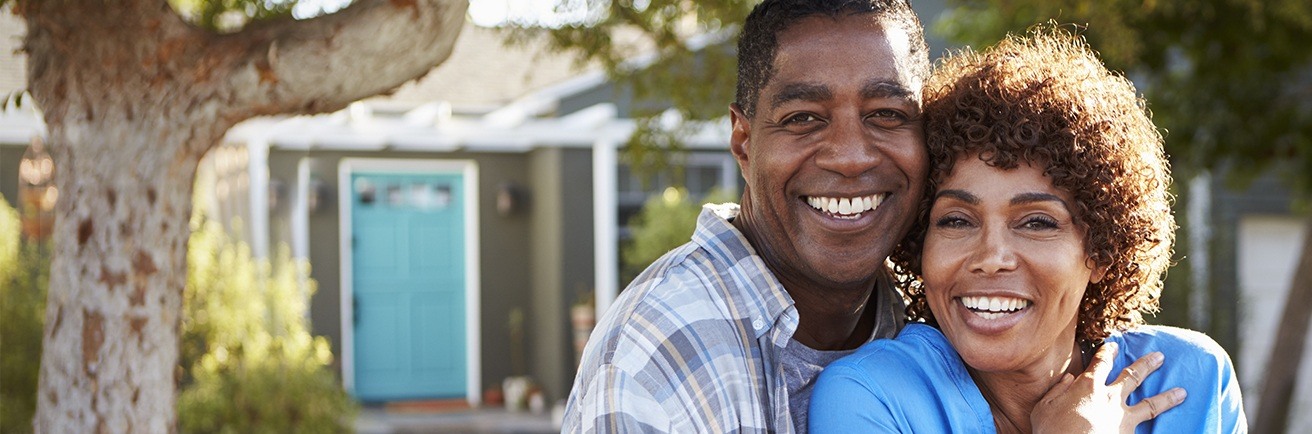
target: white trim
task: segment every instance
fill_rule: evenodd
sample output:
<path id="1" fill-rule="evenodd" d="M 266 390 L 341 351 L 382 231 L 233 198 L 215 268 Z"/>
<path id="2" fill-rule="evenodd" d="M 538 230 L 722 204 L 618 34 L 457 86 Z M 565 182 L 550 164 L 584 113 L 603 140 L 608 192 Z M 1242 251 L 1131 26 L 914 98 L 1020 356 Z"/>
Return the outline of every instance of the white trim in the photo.
<path id="1" fill-rule="evenodd" d="M 354 393 L 355 387 L 354 380 L 353 291 L 352 284 L 353 280 L 351 238 L 351 194 L 353 190 L 350 180 L 351 173 L 358 171 L 428 173 L 446 173 L 459 172 L 464 178 L 465 214 L 466 322 L 466 340 L 467 400 L 473 407 L 481 403 L 481 334 L 479 329 L 480 319 L 480 246 L 479 235 L 478 171 L 477 164 L 474 160 L 345 158 L 340 161 L 338 186 L 339 196 L 341 294 L 342 360 L 342 374 L 344 386 L 348 392 Z"/>
<path id="2" fill-rule="evenodd" d="M 618 241 L 617 228 L 617 173 L 618 167 L 616 145 L 616 141 L 600 139 L 594 143 L 592 155 L 593 157 L 594 233 L 595 280 L 594 297 L 596 317 L 600 319 L 618 294 L 617 245 Z"/>
<path id="3" fill-rule="evenodd" d="M 249 201 L 250 221 L 248 225 L 250 229 L 251 247 L 253 254 L 256 258 L 271 259 L 269 232 L 270 211 L 269 206 L 270 186 L 268 158 L 269 146 L 267 142 L 262 140 L 253 140 L 245 144 L 248 156 L 247 170 L 250 181 L 248 195 Z M 281 197 L 280 201 L 287 201 L 287 197 Z"/>
<path id="4" fill-rule="evenodd" d="M 309 259 L 309 219 L 308 200 L 310 192 L 311 170 L 310 166 L 311 158 L 303 157 L 297 162 L 297 175 L 295 198 L 292 204 L 290 221 L 292 244 L 292 256 L 297 259 Z M 325 205 L 320 202 L 320 206 Z"/>
<path id="5" fill-rule="evenodd" d="M 291 204 L 290 220 L 292 257 L 296 260 L 308 263 L 310 259 L 309 242 L 309 221 L 308 198 L 310 191 L 310 158 L 306 157 L 298 161 L 296 174 L 297 178 L 295 185 L 296 191 Z M 309 287 L 309 281 L 310 277 L 308 273 L 298 273 L 298 284 L 301 290 L 302 296 L 308 303 L 310 298 Z M 308 308 L 306 314 L 307 318 L 312 314 Z"/>

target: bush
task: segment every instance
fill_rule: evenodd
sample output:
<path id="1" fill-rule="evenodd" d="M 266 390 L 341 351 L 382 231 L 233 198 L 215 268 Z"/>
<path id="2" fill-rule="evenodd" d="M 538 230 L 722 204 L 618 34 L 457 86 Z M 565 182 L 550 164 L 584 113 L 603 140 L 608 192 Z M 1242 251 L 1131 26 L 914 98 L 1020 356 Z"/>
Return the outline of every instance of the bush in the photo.
<path id="1" fill-rule="evenodd" d="M 312 337 L 307 330 L 307 303 L 315 288 L 307 262 L 292 260 L 285 245 L 279 248 L 274 264 L 253 259 L 247 245 L 229 240 L 218 223 L 195 219 L 188 255 L 189 272 L 186 289 L 181 364 L 189 372 L 178 402 L 180 431 L 191 433 L 246 433 L 345 432 L 351 430 L 356 409 L 330 368 L 332 357 L 328 342 L 322 337 Z"/>
<path id="2" fill-rule="evenodd" d="M 25 243 L 20 240 L 20 223 L 18 213 L 0 195 L 0 433 L 31 433 L 35 408 L 42 340 L 45 299 L 49 273 L 49 245 L 42 243 Z"/>
<path id="3" fill-rule="evenodd" d="M 718 189 L 710 191 L 702 201 L 692 201 L 687 191 L 681 188 L 669 187 L 662 195 L 649 198 L 638 213 L 633 216 L 627 223 L 633 238 L 622 246 L 622 282 L 630 282 L 655 260 L 669 251 L 691 240 L 702 204 L 711 203 L 733 202 L 739 199 L 730 192 Z"/>

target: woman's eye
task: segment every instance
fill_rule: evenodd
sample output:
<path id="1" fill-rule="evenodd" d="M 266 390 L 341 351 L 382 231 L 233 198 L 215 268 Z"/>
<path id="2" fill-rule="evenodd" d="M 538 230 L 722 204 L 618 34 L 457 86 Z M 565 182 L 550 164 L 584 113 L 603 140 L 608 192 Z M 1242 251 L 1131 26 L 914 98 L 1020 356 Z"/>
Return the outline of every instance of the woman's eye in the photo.
<path id="1" fill-rule="evenodd" d="M 888 109 L 881 109 L 872 113 L 868 118 L 872 122 L 880 126 L 887 127 L 895 127 L 907 122 L 907 116 L 898 110 Z"/>
<path id="2" fill-rule="evenodd" d="M 935 226 L 941 228 L 947 229 L 962 228 L 970 227 L 970 222 L 961 217 L 953 216 L 944 216 L 935 221 Z"/>
<path id="3" fill-rule="evenodd" d="M 1026 229 L 1040 230 L 1055 229 L 1059 227 L 1058 221 L 1048 216 L 1037 215 L 1026 218 L 1022 223 L 1022 227 Z"/>

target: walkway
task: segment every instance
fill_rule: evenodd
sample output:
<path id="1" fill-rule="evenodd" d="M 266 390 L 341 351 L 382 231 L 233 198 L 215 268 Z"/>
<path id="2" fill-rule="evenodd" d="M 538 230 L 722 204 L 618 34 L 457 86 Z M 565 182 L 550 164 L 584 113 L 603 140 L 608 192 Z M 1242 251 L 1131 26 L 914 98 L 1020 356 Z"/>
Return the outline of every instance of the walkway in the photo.
<path id="1" fill-rule="evenodd" d="M 431 412 L 403 411 L 388 410 L 381 407 L 366 407 L 361 410 L 355 425 L 358 434 L 480 433 L 546 434 L 559 432 L 552 420 L 551 411 L 541 414 L 533 414 L 529 412 L 510 412 L 500 408 L 486 408 Z"/>

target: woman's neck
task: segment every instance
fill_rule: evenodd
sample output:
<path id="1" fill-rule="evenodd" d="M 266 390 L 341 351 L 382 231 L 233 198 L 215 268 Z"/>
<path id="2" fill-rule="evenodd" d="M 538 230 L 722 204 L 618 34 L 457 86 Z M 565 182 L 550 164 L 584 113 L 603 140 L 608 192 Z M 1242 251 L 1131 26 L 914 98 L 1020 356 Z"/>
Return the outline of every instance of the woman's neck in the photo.
<path id="1" fill-rule="evenodd" d="M 1079 375 L 1083 372 L 1086 363 L 1082 354 L 1080 346 L 1076 342 L 1069 353 L 1053 356 L 1023 370 L 1002 372 L 984 372 L 968 368 L 972 378 L 989 404 L 998 433 L 1031 433 L 1030 415 L 1038 402 L 1060 379 L 1063 374 Z"/>

